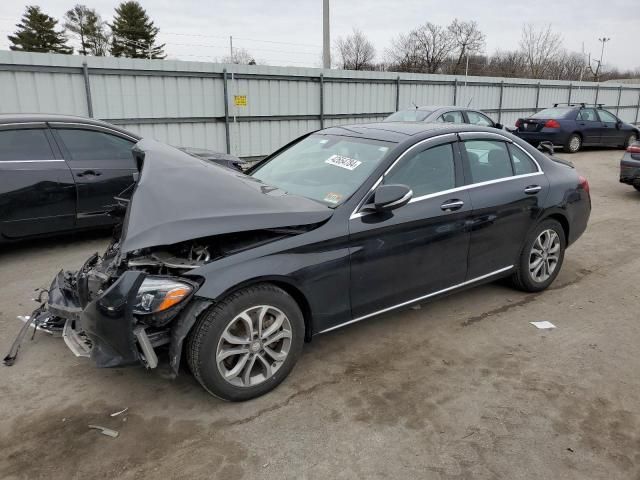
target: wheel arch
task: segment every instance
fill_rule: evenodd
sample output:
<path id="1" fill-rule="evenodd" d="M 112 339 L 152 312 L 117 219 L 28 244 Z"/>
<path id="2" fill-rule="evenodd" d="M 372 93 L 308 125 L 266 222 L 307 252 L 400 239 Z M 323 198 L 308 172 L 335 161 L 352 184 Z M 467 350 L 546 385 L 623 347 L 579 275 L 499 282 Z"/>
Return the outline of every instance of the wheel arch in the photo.
<path id="1" fill-rule="evenodd" d="M 568 245 L 569 242 L 570 226 L 568 219 L 563 213 L 557 211 L 548 214 L 541 217 L 538 223 L 548 219 L 552 219 L 557 221 L 562 226 L 566 244 Z"/>

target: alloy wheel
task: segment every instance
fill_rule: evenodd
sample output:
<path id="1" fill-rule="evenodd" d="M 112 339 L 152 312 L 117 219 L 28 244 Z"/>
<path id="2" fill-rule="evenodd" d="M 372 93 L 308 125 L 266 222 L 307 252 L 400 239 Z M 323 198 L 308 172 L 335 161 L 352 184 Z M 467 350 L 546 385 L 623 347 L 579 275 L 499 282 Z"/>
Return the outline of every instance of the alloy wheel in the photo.
<path id="1" fill-rule="evenodd" d="M 581 140 L 578 136 L 574 136 L 570 139 L 569 143 L 569 147 L 572 152 L 575 152 L 579 150 L 581 144 Z"/>
<path id="2" fill-rule="evenodd" d="M 280 309 L 269 305 L 260 305 L 246 309 L 231 320 L 225 329 L 218 343 L 216 354 L 216 362 L 219 372 L 226 381 L 235 386 L 242 387 L 253 387 L 272 377 L 284 363 L 291 347 L 292 329 L 288 318 Z"/>
<path id="3" fill-rule="evenodd" d="M 637 136 L 633 134 L 632 134 L 628 136 L 626 147 L 630 147 L 629 146 L 637 141 Z"/>
<path id="4" fill-rule="evenodd" d="M 529 271 L 532 279 L 537 282 L 541 283 L 547 281 L 555 271 L 558 265 L 560 252 L 560 239 L 558 234 L 552 229 L 547 229 L 540 233 L 534 242 L 530 252 L 529 261 Z"/>

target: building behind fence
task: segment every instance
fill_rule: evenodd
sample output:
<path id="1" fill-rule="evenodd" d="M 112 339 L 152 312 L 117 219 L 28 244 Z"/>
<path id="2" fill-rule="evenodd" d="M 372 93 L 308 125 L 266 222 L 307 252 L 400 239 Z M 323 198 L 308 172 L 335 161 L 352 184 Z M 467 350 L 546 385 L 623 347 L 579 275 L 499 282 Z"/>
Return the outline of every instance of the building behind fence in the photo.
<path id="1" fill-rule="evenodd" d="M 380 72 L 366 72 L 287 67 L 228 65 L 193 62 L 78 56 L 0 51 L 0 113 L 56 113 L 87 116 L 105 120 L 136 132 L 178 146 L 188 146 L 229 152 L 244 157 L 265 155 L 304 133 L 333 125 L 378 121 L 396 110 L 419 105 L 449 105 L 470 106 L 487 112 L 493 119 L 506 125 L 513 125 L 515 120 L 558 102 L 600 103 L 628 122 L 638 122 L 640 110 L 640 85 L 498 78 Z"/>

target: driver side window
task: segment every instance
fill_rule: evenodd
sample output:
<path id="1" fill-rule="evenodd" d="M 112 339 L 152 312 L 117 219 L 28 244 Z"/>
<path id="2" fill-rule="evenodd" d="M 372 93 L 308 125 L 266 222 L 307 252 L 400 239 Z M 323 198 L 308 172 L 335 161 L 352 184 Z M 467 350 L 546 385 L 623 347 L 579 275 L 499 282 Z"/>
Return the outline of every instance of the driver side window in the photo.
<path id="1" fill-rule="evenodd" d="M 384 184 L 401 184 L 409 186 L 413 191 L 414 198 L 450 189 L 455 188 L 455 167 L 453 149 L 451 144 L 446 144 L 433 147 L 414 154 L 407 158 L 400 161 L 384 178 Z"/>

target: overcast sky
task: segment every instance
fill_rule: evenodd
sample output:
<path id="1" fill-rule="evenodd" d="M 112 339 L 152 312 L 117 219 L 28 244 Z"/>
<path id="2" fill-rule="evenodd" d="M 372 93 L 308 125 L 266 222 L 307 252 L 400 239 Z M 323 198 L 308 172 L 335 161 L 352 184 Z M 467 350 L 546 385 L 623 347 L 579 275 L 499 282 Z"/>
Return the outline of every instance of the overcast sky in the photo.
<path id="1" fill-rule="evenodd" d="M 340 0 L 331 0 L 331 27 L 332 41 L 349 33 L 354 26 L 362 31 L 374 42 L 380 60 L 394 36 L 426 21 L 446 25 L 455 18 L 477 21 L 486 38 L 486 51 L 517 49 L 522 23 L 528 22 L 542 28 L 550 22 L 555 30 L 561 33 L 566 49 L 581 52 L 583 43 L 586 53 L 591 52 L 597 58 L 600 52 L 599 36 L 612 38 L 606 45 L 604 59 L 605 68 L 614 66 L 623 69 L 640 67 L 640 55 L 638 48 L 638 0 L 565 0 L 553 2 L 534 1 L 460 0 L 445 2 L 441 0 Z M 234 47 L 246 48 L 258 59 L 271 65 L 320 66 L 322 38 L 322 0 L 228 0 L 224 1 L 186 0 L 142 0 L 142 4 L 160 29 L 159 40 L 167 44 L 165 50 L 169 57 L 185 60 L 213 61 L 229 53 L 229 35 L 234 37 Z M 0 49 L 8 49 L 7 34 L 12 33 L 26 5 L 12 0 L 1 0 L 0 5 Z M 31 4 L 39 4 L 45 12 L 59 19 L 74 5 L 73 0 L 34 0 Z M 97 9 L 105 20 L 111 21 L 114 8 L 119 2 L 111 0 L 87 0 L 85 5 Z"/>

